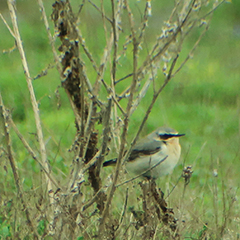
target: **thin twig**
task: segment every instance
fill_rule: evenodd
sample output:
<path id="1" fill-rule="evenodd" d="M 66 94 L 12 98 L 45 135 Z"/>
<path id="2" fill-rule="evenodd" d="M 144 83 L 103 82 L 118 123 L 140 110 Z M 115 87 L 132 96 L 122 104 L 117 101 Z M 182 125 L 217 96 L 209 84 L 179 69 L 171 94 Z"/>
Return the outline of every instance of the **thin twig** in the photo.
<path id="1" fill-rule="evenodd" d="M 152 81 L 151 77 L 150 79 L 149 77 L 148 79 L 145 83 L 138 95 L 134 102 L 131 110 L 130 115 L 132 115 L 137 108 L 141 101 L 144 97 L 147 92 Z"/>
<path id="2" fill-rule="evenodd" d="M 134 74 L 132 73 L 129 74 L 122 78 L 117 80 L 116 82 L 115 80 L 115 84 L 116 84 L 132 76 Z"/>
<path id="3" fill-rule="evenodd" d="M 15 38 L 15 34 L 14 33 L 10 27 L 5 19 L 0 12 L 0 16 L 4 23 L 8 29 L 10 33 L 13 37 L 14 38 Z"/>
<path id="4" fill-rule="evenodd" d="M 138 40 L 139 40 L 139 45 L 141 45 L 142 40 L 143 42 L 145 31 L 148 25 L 148 17 L 150 16 L 149 13 L 149 3 L 150 2 L 146 1 L 145 10 L 144 9 L 144 14 L 142 22 L 142 26 Z"/>
<path id="5" fill-rule="evenodd" d="M 9 117 L 9 122 L 15 132 L 23 144 L 24 146 L 35 161 L 39 164 L 41 168 L 45 173 L 51 181 L 55 186 L 57 189 L 61 187 L 57 184 L 57 183 L 55 179 L 50 175 L 41 162 L 37 157 L 37 156 L 33 150 L 24 137 L 20 132 L 15 124 L 12 119 L 10 115 Z"/>
<path id="6" fill-rule="evenodd" d="M 115 236 L 117 237 L 120 232 L 121 228 L 119 227 L 122 225 L 123 219 L 125 215 L 128 201 L 128 187 L 126 190 L 126 195 L 124 205 L 122 212 L 117 228 L 115 229 L 116 233 Z"/>
<path id="7" fill-rule="evenodd" d="M 57 53 L 56 48 L 55 50 L 54 40 L 51 34 L 49 25 L 46 13 L 42 0 L 38 0 L 38 2 L 43 19 L 46 29 L 48 36 L 49 41 L 51 46 L 54 57 L 54 58 L 58 72 L 59 72 L 61 80 L 65 79 L 64 78 L 63 73 L 62 75 L 62 70 L 60 60 Z"/>
<path id="8" fill-rule="evenodd" d="M 104 18 L 108 20 L 112 25 L 113 21 L 104 14 L 91 0 L 88 0 L 89 3 L 93 5 L 92 6 L 96 9 L 98 9 L 96 10 L 102 14 L 102 16 L 104 16 Z M 123 31 L 121 27 L 119 26 L 117 26 L 120 31 Z"/>
<path id="9" fill-rule="evenodd" d="M 77 14 L 78 18 L 79 17 L 81 13 L 85 3 L 85 0 L 83 0 L 82 3 L 83 4 L 80 4 L 79 10 Z"/>
<path id="10" fill-rule="evenodd" d="M 208 29 L 209 26 L 207 25 L 205 29 L 201 34 L 198 39 L 195 43 L 193 47 L 190 51 L 188 55 L 185 59 L 173 74 L 172 76 L 174 77 L 182 68 L 191 57 L 192 57 L 193 53 L 196 49 L 199 44 L 199 42 L 200 42 L 202 38 L 205 34 Z"/>
<path id="11" fill-rule="evenodd" d="M 88 208 L 95 202 L 96 202 L 97 199 L 99 195 L 103 192 L 103 188 L 100 188 L 96 194 L 95 192 L 95 195 L 91 198 L 93 199 L 88 200 L 82 207 L 82 211 L 84 211 Z"/>
<path id="12" fill-rule="evenodd" d="M 114 97 L 116 96 L 115 91 L 114 85 L 116 78 L 117 64 L 117 60 L 118 42 L 118 37 L 119 39 L 118 32 L 116 26 L 117 22 L 115 10 L 115 7 L 114 0 L 111 0 L 112 12 L 112 20 L 113 38 L 113 47 L 114 51 L 113 53 L 112 68 L 111 75 L 112 73 L 111 84 L 112 88 L 114 96 Z"/>
<path id="13" fill-rule="evenodd" d="M 101 154 L 101 146 L 100 148 L 91 160 L 81 168 L 81 172 L 80 173 L 84 174 L 88 169 L 89 171 L 89 167 L 90 168 L 94 165 L 95 165 L 99 158 Z"/>
<path id="14" fill-rule="evenodd" d="M 226 2 L 228 2 L 225 0 L 224 0 L 220 2 L 214 7 L 213 8 L 213 9 L 204 15 L 200 17 L 200 19 L 204 19 L 205 18 L 209 15 L 213 13 L 215 11 L 216 11 L 217 8 L 221 6 L 219 5 L 221 5 Z M 229 2 L 229 0 L 228 1 Z"/>

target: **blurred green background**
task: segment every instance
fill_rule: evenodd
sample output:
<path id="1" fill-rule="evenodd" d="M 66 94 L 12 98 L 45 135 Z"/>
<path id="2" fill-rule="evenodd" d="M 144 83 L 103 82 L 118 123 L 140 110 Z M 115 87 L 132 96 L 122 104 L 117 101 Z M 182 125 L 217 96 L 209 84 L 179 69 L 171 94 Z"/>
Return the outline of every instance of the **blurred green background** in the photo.
<path id="1" fill-rule="evenodd" d="M 239 186 L 240 152 L 240 55 L 240 1 L 233 1 L 232 3 L 222 4 L 214 13 L 209 29 L 196 50 L 193 57 L 167 86 L 161 94 L 150 115 L 142 134 L 144 135 L 161 125 L 168 125 L 187 135 L 181 139 L 182 149 L 182 156 L 181 161 L 171 177 L 171 182 L 175 183 L 181 172 L 182 165 L 193 165 L 194 174 L 191 181 L 189 194 L 193 197 L 206 200 L 199 208 L 206 209 L 206 215 L 211 218 L 213 210 L 211 183 L 223 184 L 227 191 L 234 192 L 239 196 L 237 190 Z M 34 87 L 39 105 L 43 125 L 49 160 L 55 173 L 61 178 L 65 176 L 71 163 L 71 156 L 67 151 L 71 146 L 75 134 L 74 117 L 64 90 L 60 87 L 60 79 L 56 68 L 51 68 L 47 75 L 33 81 Z M 14 121 L 30 143 L 35 144 L 36 137 L 33 113 L 21 62 L 18 51 L 8 52 L 14 45 L 14 40 L 4 23 L 0 20 L 0 67 L 1 71 L 0 82 L 0 88 L 5 105 L 12 111 Z M 53 57 L 37 2 L 30 0 L 19 0 L 17 3 L 18 23 L 32 78 L 36 76 L 50 64 L 53 64 Z M 101 15 L 96 11 L 83 10 L 83 19 L 79 27 L 83 33 L 90 51 L 94 53 L 95 60 L 99 63 L 105 42 L 103 28 L 96 25 L 101 23 Z M 34 172 L 39 172 L 39 167 L 26 152 L 18 138 L 13 133 L 12 138 L 14 150 L 26 190 L 31 188 Z M 155 40 L 155 34 L 171 11 L 174 1 L 162 1 L 152 0 L 153 15 L 148 24 L 154 28 L 148 29 L 153 34 L 147 36 L 145 43 L 146 48 Z M 147 95 L 131 119 L 128 140 L 130 142 L 144 115 L 150 101 Z M 182 60 L 189 52 L 202 29 L 195 31 L 184 44 L 181 56 Z M 1 178 L 9 181 L 10 185 L 9 192 L 14 188 L 11 171 L 2 170 L 6 163 L 1 162 Z M 10 26 L 12 26 L 6 2 L 0 1 L 0 11 Z M 131 72 L 132 66 L 127 62 L 123 62 L 124 67 L 118 69 L 117 78 L 120 78 Z M 45 1 L 46 12 L 50 19 L 52 1 Z M 90 66 L 87 72 L 90 79 L 96 80 L 96 74 Z M 236 204 L 233 219 L 240 217 L 240 206 Z M 159 180 L 161 187 L 165 189 L 164 178 Z M 155 14 L 159 7 L 162 12 L 161 16 Z M 60 96 L 61 105 L 60 109 L 56 108 L 59 101 L 58 96 Z M 72 1 L 75 6 L 79 5 L 79 1 Z M 124 88 L 124 84 L 119 86 L 119 91 Z M 165 78 L 159 75 L 160 82 Z M 51 30 L 53 34 L 53 25 L 51 21 Z M 109 73 L 105 75 L 107 83 Z M 219 199 L 219 207 L 223 203 Z M 136 1 L 134 4 L 143 4 Z M 90 65 L 86 60 L 86 66 Z M 57 40 L 56 46 L 60 45 Z"/>

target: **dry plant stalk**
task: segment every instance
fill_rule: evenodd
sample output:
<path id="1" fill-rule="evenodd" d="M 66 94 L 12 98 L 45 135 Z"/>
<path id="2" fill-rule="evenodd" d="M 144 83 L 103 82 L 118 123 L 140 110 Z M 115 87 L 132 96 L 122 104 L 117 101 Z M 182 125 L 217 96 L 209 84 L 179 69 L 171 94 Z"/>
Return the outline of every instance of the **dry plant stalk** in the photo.
<path id="1" fill-rule="evenodd" d="M 155 41 L 148 48 L 147 55 L 144 51 L 146 35 L 152 12 L 152 1 L 141 4 L 142 19 L 138 22 L 134 1 L 124 0 L 116 1 L 112 0 L 106 3 L 102 0 L 97 4 L 84 0 L 76 13 L 70 0 L 54 2 L 51 15 L 55 28 L 55 36 L 51 34 L 48 19 L 42 0 L 38 2 L 62 85 L 67 95 L 75 116 L 76 135 L 72 148 L 74 154 L 73 163 L 70 169 L 66 184 L 56 181 L 49 168 L 43 136 L 38 107 L 17 23 L 14 1 L 8 0 L 9 11 L 12 19 L 13 30 L 5 23 L 16 40 L 20 54 L 29 90 L 34 113 L 41 156 L 41 162 L 37 157 L 30 145 L 19 131 L 12 120 L 9 120 L 14 130 L 33 159 L 37 161 L 42 169 L 46 180 L 51 203 L 54 208 L 54 214 L 50 213 L 48 208 L 44 208 L 47 219 L 47 226 L 44 232 L 44 237 L 51 235 L 55 238 L 62 239 L 94 239 L 110 239 L 121 238 L 128 239 L 135 235 L 136 239 L 142 236 L 147 239 L 157 239 L 159 235 L 178 239 L 177 223 L 172 209 L 167 208 L 167 204 L 155 183 L 141 184 L 142 194 L 142 212 L 131 208 L 129 213 L 127 207 L 129 194 L 127 189 L 123 210 L 120 216 L 114 212 L 117 205 L 116 199 L 122 186 L 121 182 L 123 166 L 140 134 L 158 97 L 168 83 L 182 68 L 192 56 L 204 33 L 208 30 L 209 20 L 214 10 L 222 3 L 210 5 L 207 0 L 195 0 L 175 1 L 175 5 L 168 19 L 159 31 Z M 99 62 L 95 53 L 90 51 L 81 26 L 86 9 L 100 15 L 105 38 L 105 43 Z M 126 147 L 128 128 L 131 117 L 149 91 L 151 85 L 153 89 L 153 95 L 142 121 L 130 146 Z M 111 183 L 107 184 L 102 169 L 102 164 L 105 156 L 113 144 L 117 154 L 117 164 L 114 170 Z M 182 46 L 191 31 L 198 27 L 202 27 L 202 33 L 187 56 L 179 62 Z M 128 73 L 121 73 L 120 66 L 122 59 L 128 58 L 131 54 L 132 71 Z M 30 232 L 34 234 L 35 238 L 39 237 L 36 229 L 36 225 L 28 214 L 29 209 L 26 204 L 26 214 L 31 226 Z M 19 177 L 13 163 L 12 169 L 17 186 L 22 195 L 21 185 L 18 185 Z M 58 37 L 61 43 L 58 47 L 59 57 L 54 41 Z M 94 71 L 95 80 L 91 79 L 89 71 Z M 101 125 L 101 135 L 97 130 L 97 124 Z M 137 222 L 134 229 L 131 215 Z M 107 81 L 107 72 L 111 78 Z M 20 197 L 23 205 L 25 199 Z M 10 157 L 11 149 L 7 149 Z M 105 94 L 100 93 L 104 88 Z"/>
<path id="2" fill-rule="evenodd" d="M 43 137 L 43 133 L 41 123 L 38 106 L 35 95 L 29 70 L 28 66 L 27 61 L 23 47 L 21 37 L 18 29 L 17 18 L 15 10 L 15 1 L 9 0 L 8 0 L 8 4 L 10 15 L 12 20 L 14 37 L 20 54 L 28 87 L 30 93 L 31 101 L 33 109 L 34 114 L 37 133 L 39 142 L 41 157 L 41 161 L 47 173 L 50 174 L 49 164 L 47 158 L 46 150 L 44 141 Z M 50 180 L 46 174 L 46 179 L 47 187 L 50 197 L 50 203 L 53 203 L 53 199 L 52 190 L 53 190 L 51 181 Z"/>
<path id="3" fill-rule="evenodd" d="M 10 115 L 8 110 L 5 108 L 2 97 L 1 92 L 0 93 L 0 112 L 4 130 L 5 137 L 6 141 L 8 158 L 11 166 L 14 178 L 15 183 L 17 188 L 18 195 L 20 199 L 22 206 L 25 210 L 26 217 L 29 223 L 29 227 L 31 232 L 33 233 L 33 238 L 38 240 L 39 236 L 37 232 L 36 227 L 33 222 L 33 220 L 28 208 L 26 198 L 25 198 L 23 189 L 19 175 L 17 167 L 12 148 L 12 144 L 10 135 L 9 122 Z"/>

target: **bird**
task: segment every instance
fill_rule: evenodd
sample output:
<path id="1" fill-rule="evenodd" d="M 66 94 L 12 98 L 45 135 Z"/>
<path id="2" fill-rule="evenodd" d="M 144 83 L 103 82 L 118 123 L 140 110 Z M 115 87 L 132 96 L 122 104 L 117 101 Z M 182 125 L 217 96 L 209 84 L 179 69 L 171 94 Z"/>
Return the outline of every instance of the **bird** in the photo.
<path id="1" fill-rule="evenodd" d="M 179 138 L 186 135 L 184 134 L 180 134 L 175 130 L 169 127 L 160 127 L 137 142 L 133 147 L 126 162 L 126 168 L 128 172 L 132 173 L 136 176 L 141 176 L 148 179 L 156 179 L 163 176 L 167 175 L 172 172 L 179 160 L 181 152 L 181 147 L 179 143 Z M 112 166 L 116 164 L 117 158 L 113 158 L 115 159 L 108 160 L 103 163 L 103 167 Z"/>

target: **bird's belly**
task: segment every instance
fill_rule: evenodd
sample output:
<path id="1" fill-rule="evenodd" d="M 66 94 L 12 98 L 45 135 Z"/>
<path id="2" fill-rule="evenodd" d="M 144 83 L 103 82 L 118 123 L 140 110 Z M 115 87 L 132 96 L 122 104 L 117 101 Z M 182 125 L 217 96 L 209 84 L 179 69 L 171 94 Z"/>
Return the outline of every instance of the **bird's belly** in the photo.
<path id="1" fill-rule="evenodd" d="M 127 163 L 126 167 L 128 171 L 133 173 L 136 175 L 143 175 L 143 177 L 153 178 L 157 178 L 168 174 L 172 172 L 173 169 L 177 163 L 179 158 L 178 156 L 169 156 L 165 154 L 158 153 L 151 156 L 142 156 L 138 158 L 134 161 L 127 162 Z"/>

